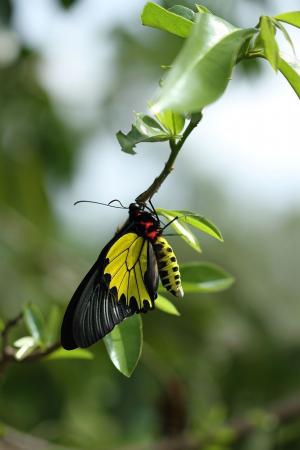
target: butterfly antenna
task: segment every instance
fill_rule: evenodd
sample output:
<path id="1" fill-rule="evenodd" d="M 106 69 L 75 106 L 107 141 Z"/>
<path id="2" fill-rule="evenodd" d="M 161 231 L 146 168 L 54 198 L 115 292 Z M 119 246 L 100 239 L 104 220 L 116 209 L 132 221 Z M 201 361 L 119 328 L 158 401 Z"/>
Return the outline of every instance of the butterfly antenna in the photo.
<path id="1" fill-rule="evenodd" d="M 156 211 L 152 202 L 150 198 L 149 201 L 149 203 L 152 209 L 151 213 L 152 212 L 155 214 L 156 218 L 158 221 L 159 222 L 161 222 Z M 151 209 L 149 208 L 148 208 L 149 210 Z"/>
<path id="2" fill-rule="evenodd" d="M 184 214 L 186 215 L 177 216 L 175 217 L 162 228 L 162 231 L 170 225 L 175 221 L 180 219 L 183 218 L 196 216 L 196 214 Z"/>
<path id="3" fill-rule="evenodd" d="M 108 206 L 112 206 L 110 205 L 114 202 L 118 202 L 123 209 L 129 209 L 129 208 L 124 206 L 119 199 L 115 199 L 111 200 L 108 204 Z"/>
<path id="4" fill-rule="evenodd" d="M 74 203 L 74 206 L 80 203 L 88 203 L 97 204 L 114 208 L 121 209 L 128 209 L 128 208 L 122 205 L 120 201 L 118 202 L 123 206 L 115 206 L 110 204 L 111 202 L 108 203 L 108 204 L 100 202 L 87 200 L 79 200 Z M 112 202 L 115 201 L 119 201 L 117 200 L 112 200 Z"/>
<path id="5" fill-rule="evenodd" d="M 185 217 L 183 216 L 177 216 L 175 217 L 163 227 L 161 231 L 165 230 L 168 226 L 170 226 L 173 222 L 177 220 L 181 217 Z"/>

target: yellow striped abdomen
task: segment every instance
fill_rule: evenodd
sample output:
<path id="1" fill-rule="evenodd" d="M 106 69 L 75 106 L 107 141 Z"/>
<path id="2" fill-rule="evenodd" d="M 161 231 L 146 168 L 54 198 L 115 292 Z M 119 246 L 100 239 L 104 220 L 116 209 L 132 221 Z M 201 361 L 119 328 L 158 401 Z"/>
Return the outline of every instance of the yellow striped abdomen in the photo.
<path id="1" fill-rule="evenodd" d="M 181 278 L 178 263 L 175 255 L 172 248 L 167 241 L 163 236 L 158 236 L 153 245 L 155 253 L 157 260 L 160 278 L 162 283 L 164 287 L 174 295 L 178 297 L 182 298 L 184 294 L 181 283 Z"/>

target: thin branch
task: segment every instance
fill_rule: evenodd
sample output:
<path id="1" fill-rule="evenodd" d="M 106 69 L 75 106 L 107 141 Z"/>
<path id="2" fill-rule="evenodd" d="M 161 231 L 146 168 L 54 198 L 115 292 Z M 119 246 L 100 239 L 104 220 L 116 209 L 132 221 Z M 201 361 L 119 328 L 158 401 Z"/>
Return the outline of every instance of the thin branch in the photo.
<path id="1" fill-rule="evenodd" d="M 1 333 L 2 343 L 2 358 L 3 358 L 5 351 L 5 349 L 8 344 L 8 337 L 10 330 L 14 327 L 20 322 L 23 317 L 23 313 L 22 312 L 19 314 L 14 318 L 8 321 L 7 322 L 4 326 L 4 327 Z"/>
<path id="2" fill-rule="evenodd" d="M 17 360 L 15 357 L 15 351 L 13 347 L 9 346 L 4 347 L 2 351 L 2 357 L 0 360 L 0 375 L 2 374 L 9 364 L 14 363 L 21 363 L 37 361 L 59 349 L 61 345 L 60 342 L 57 342 L 44 349 L 39 349 L 30 354 L 23 359 Z"/>
<path id="3" fill-rule="evenodd" d="M 164 168 L 160 174 L 147 189 L 136 198 L 136 202 L 142 204 L 146 202 L 153 197 L 153 196 L 160 188 L 162 184 L 170 173 L 172 172 L 174 163 L 178 154 L 186 140 L 193 130 L 198 124 L 202 118 L 202 112 L 192 115 L 190 122 L 186 128 L 183 134 L 181 139 L 176 142 L 174 139 L 169 141 L 171 152 L 169 158 L 165 164 Z"/>
<path id="4" fill-rule="evenodd" d="M 60 348 L 61 347 L 61 343 L 60 342 L 56 342 L 45 349 L 36 351 L 28 355 L 27 357 L 20 361 L 20 362 L 24 362 L 35 361 L 40 359 L 44 357 L 49 355 Z"/>
<path id="5" fill-rule="evenodd" d="M 5 326 L 0 334 L 2 343 L 1 341 L 2 349 L 1 347 L 0 370 L 0 376 L 4 371 L 8 365 L 14 362 L 19 363 L 34 361 L 38 360 L 50 354 L 59 348 L 60 348 L 60 342 L 55 343 L 46 348 L 38 349 L 24 358 L 25 359 L 17 360 L 15 357 L 15 349 L 8 344 L 9 333 L 13 328 L 19 324 L 23 317 L 23 313 L 21 313 L 16 317 L 6 322 Z"/>
<path id="6" fill-rule="evenodd" d="M 1 333 L 1 346 L 2 344 L 0 363 L 0 376 L 4 371 L 9 363 L 14 360 L 14 355 L 12 351 L 11 347 L 8 346 L 8 341 L 9 333 L 11 330 L 13 328 L 20 322 L 23 317 L 23 313 L 22 312 L 19 314 L 14 318 L 7 321 Z"/>

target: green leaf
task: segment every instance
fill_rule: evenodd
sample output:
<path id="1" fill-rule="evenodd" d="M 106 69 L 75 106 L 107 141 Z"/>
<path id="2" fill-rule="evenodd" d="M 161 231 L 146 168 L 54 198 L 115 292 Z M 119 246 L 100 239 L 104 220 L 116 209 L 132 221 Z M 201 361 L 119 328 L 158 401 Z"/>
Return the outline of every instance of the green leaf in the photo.
<path id="1" fill-rule="evenodd" d="M 45 342 L 46 346 L 48 346 L 56 342 L 59 338 L 60 329 L 61 323 L 61 313 L 59 308 L 57 305 L 53 305 L 51 308 L 46 324 L 45 329 Z"/>
<path id="2" fill-rule="evenodd" d="M 44 344 L 45 324 L 44 319 L 40 310 L 36 305 L 28 303 L 24 307 L 24 321 L 27 328 L 29 332 L 34 339 L 37 344 L 40 345 Z"/>
<path id="3" fill-rule="evenodd" d="M 265 55 L 275 71 L 278 69 L 279 49 L 275 37 L 275 27 L 273 23 L 271 18 L 267 16 L 262 16 L 260 19 L 260 35 L 264 50 Z"/>
<path id="4" fill-rule="evenodd" d="M 38 346 L 37 342 L 34 337 L 30 336 L 25 336 L 21 338 L 14 342 L 14 346 L 18 348 L 18 349 L 15 354 L 15 356 L 16 360 L 20 361 L 24 359 L 34 351 Z"/>
<path id="5" fill-rule="evenodd" d="M 130 154 L 134 154 L 137 153 L 133 150 L 136 144 L 143 142 L 152 142 L 165 141 L 170 139 L 170 134 L 160 126 L 160 124 L 152 118 L 146 115 L 136 114 L 136 120 L 132 127 L 131 131 L 126 135 L 120 131 L 116 135 L 120 145 L 123 151 Z"/>
<path id="6" fill-rule="evenodd" d="M 183 115 L 175 112 L 171 110 L 166 110 L 159 113 L 155 116 L 159 121 L 168 131 L 172 136 L 178 136 L 182 130 L 184 126 L 185 122 L 185 119 Z"/>
<path id="7" fill-rule="evenodd" d="M 168 9 L 168 11 L 183 17 L 188 20 L 195 22 L 196 18 L 196 15 L 194 11 L 189 8 L 182 5 L 174 5 L 174 6 Z"/>
<path id="8" fill-rule="evenodd" d="M 79 348 L 71 351 L 68 351 L 62 348 L 60 348 L 43 358 L 45 360 L 69 359 L 79 359 L 90 360 L 94 358 L 94 357 L 93 353 L 85 349 L 83 349 Z"/>
<path id="9" fill-rule="evenodd" d="M 200 253 L 201 253 L 201 249 L 199 241 L 189 228 L 178 220 L 176 220 L 171 223 L 171 225 L 179 236 L 186 242 L 195 250 Z M 170 223 L 175 216 L 176 218 L 176 215 L 174 216 L 168 213 L 172 213 L 175 211 L 171 211 L 165 210 L 161 208 L 157 208 L 156 211 L 159 215 L 163 215 Z"/>
<path id="10" fill-rule="evenodd" d="M 281 31 L 284 37 L 291 47 L 295 56 L 296 56 L 296 53 L 294 45 L 290 36 L 286 29 L 282 24 L 281 22 L 274 19 L 273 18 L 275 26 Z"/>
<path id="11" fill-rule="evenodd" d="M 300 28 L 300 11 L 294 11 L 292 12 L 288 12 L 276 15 L 274 18 L 280 21 L 287 23 L 296 27 Z"/>
<path id="12" fill-rule="evenodd" d="M 222 242 L 223 242 L 223 238 L 219 229 L 213 223 L 203 216 L 194 213 L 186 210 L 173 211 L 179 216 L 179 222 L 184 222 L 205 233 L 213 237 Z"/>
<path id="13" fill-rule="evenodd" d="M 185 38 L 189 36 L 191 32 L 193 26 L 193 22 L 179 15 L 167 10 L 160 6 L 154 3 L 150 2 L 145 5 L 141 16 L 142 24 L 148 26 L 166 31 L 181 37 Z"/>
<path id="14" fill-rule="evenodd" d="M 186 242 L 196 251 L 200 254 L 202 252 L 200 244 L 197 238 L 189 228 L 179 221 L 174 221 L 171 225 L 179 236 Z M 166 218 L 168 218 L 167 215 Z M 171 219 L 170 216 L 169 219 Z"/>
<path id="15" fill-rule="evenodd" d="M 151 109 L 156 114 L 165 109 L 171 109 L 178 112 L 187 113 L 199 111 L 219 98 L 223 93 L 229 81 L 233 67 L 240 49 L 246 40 L 258 30 L 251 29 L 239 29 L 220 18 L 208 13 L 199 13 L 197 22 L 193 25 L 193 30 L 165 78 L 161 92 Z"/>
<path id="16" fill-rule="evenodd" d="M 0 318 L 0 331 L 1 333 L 4 329 L 5 328 L 5 324 L 2 318 Z"/>
<path id="17" fill-rule="evenodd" d="M 280 52 L 280 55 L 278 67 L 280 71 L 284 76 L 290 84 L 293 89 L 300 99 L 300 61 L 294 56 L 284 54 Z"/>
<path id="18" fill-rule="evenodd" d="M 160 310 L 166 313 L 173 315 L 180 316 L 180 314 L 176 307 L 175 307 L 173 303 L 166 298 L 160 295 L 159 294 L 157 298 L 155 301 L 155 307 Z"/>
<path id="19" fill-rule="evenodd" d="M 111 333 L 103 338 L 109 357 L 116 368 L 125 376 L 130 377 L 136 366 L 140 357 L 142 350 L 143 337 L 142 330 L 142 321 L 140 315 L 135 315 L 128 318 L 114 328 Z"/>
<path id="20" fill-rule="evenodd" d="M 193 262 L 195 263 L 181 264 L 180 269 L 182 280 L 182 286 L 185 293 L 212 293 L 224 290 L 230 287 L 234 281 L 234 278 L 220 267 L 214 264 L 206 262 Z"/>
<path id="21" fill-rule="evenodd" d="M 206 218 L 190 211 L 186 210 L 168 210 L 161 208 L 156 208 L 157 213 L 166 217 L 166 214 L 170 219 L 178 217 L 178 220 L 174 222 L 182 222 L 186 223 L 203 232 L 213 237 L 222 242 L 223 242 L 223 238 L 219 229 L 210 221 Z"/>
<path id="22" fill-rule="evenodd" d="M 211 10 L 210 10 L 206 7 L 202 5 L 198 4 L 194 5 L 196 6 L 198 12 L 203 13 L 208 13 L 212 14 Z"/>

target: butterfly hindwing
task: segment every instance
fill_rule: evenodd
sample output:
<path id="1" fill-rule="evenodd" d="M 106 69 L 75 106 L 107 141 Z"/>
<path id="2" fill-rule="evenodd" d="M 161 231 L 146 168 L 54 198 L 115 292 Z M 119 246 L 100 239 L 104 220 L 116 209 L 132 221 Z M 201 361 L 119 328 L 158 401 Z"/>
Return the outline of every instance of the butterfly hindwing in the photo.
<path id="1" fill-rule="evenodd" d="M 98 266 L 99 259 L 88 273 L 75 292 L 70 302 L 64 317 L 61 334 L 61 342 L 63 347 L 70 350 L 79 347 L 88 347 L 103 337 L 113 329 L 115 325 L 119 323 L 136 312 L 133 307 L 128 307 L 121 302 L 116 302 L 114 297 L 110 292 L 107 285 L 101 277 Z"/>
<path id="2" fill-rule="evenodd" d="M 104 270 L 104 275 L 108 277 L 108 283 L 110 288 L 116 297 L 117 301 L 123 300 L 127 306 L 135 304 L 138 311 L 148 310 L 153 307 L 158 284 L 158 273 L 156 260 L 151 243 L 143 237 L 133 232 L 128 232 L 119 238 L 109 249 L 106 256 L 106 262 Z"/>
<path id="3" fill-rule="evenodd" d="M 115 325 L 137 312 L 144 312 L 154 307 L 154 301 L 157 295 L 158 279 L 158 270 L 154 252 L 151 243 L 126 227 L 125 233 L 124 228 L 105 246 L 98 259 L 78 287 L 69 304 L 63 320 L 61 336 L 62 346 L 67 349 L 90 346 L 111 331 Z"/>

